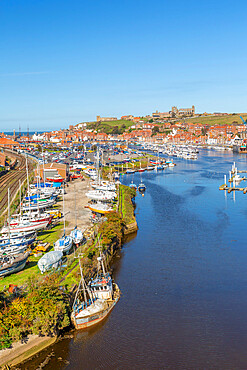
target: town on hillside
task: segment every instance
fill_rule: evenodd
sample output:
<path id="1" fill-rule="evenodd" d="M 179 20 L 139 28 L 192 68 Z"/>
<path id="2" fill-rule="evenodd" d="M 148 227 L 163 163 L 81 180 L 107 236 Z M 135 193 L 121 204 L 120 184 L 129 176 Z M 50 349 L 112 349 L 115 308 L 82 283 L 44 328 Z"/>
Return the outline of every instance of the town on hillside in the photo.
<path id="1" fill-rule="evenodd" d="M 69 125 L 69 129 L 63 129 L 46 132 L 40 132 L 32 135 L 13 132 L 13 134 L 0 133 L 0 146 L 10 148 L 23 146 L 41 143 L 69 146 L 73 143 L 80 143 L 97 141 L 101 142 L 114 141 L 137 141 L 141 142 L 177 144 L 220 145 L 226 146 L 241 145 L 246 142 L 246 113 L 210 113 L 196 114 L 195 107 L 178 109 L 175 105 L 169 112 L 155 112 L 150 115 L 136 117 L 132 115 L 125 115 L 120 118 L 114 117 L 105 117 L 97 116 L 95 122 L 84 122 L 73 125 Z M 1 165 L 4 160 L 0 155 Z"/>

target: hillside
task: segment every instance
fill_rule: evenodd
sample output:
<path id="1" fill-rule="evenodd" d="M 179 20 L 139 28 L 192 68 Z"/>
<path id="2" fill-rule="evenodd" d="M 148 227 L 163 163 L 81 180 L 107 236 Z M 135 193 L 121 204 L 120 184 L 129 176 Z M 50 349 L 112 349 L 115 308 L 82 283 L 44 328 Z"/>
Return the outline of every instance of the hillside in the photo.
<path id="1" fill-rule="evenodd" d="M 135 124 L 131 121 L 125 120 L 116 120 L 114 121 L 109 121 L 95 122 L 91 122 L 87 124 L 87 128 L 96 130 L 99 132 L 103 132 L 109 134 L 120 134 L 122 133 L 131 126 Z"/>
<path id="2" fill-rule="evenodd" d="M 230 114 L 232 115 L 224 116 L 218 116 L 220 117 L 213 116 L 199 117 L 189 118 L 188 121 L 192 123 L 197 123 L 205 125 L 216 125 L 235 124 L 242 124 L 242 121 L 238 114 Z M 240 113 L 240 114 L 244 119 L 245 121 L 247 118 L 247 113 Z"/>

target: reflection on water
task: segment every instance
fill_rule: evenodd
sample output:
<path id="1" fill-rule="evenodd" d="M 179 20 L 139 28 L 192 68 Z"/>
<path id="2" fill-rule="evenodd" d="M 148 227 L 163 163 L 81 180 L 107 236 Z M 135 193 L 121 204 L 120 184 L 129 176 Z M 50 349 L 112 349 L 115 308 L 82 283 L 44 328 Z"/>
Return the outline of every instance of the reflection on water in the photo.
<path id="1" fill-rule="evenodd" d="M 35 370 L 52 350 L 54 354 L 44 368 L 49 369 L 161 369 L 243 369 L 247 367 L 246 349 L 247 343 L 247 278 L 246 265 L 247 259 L 246 236 L 247 195 L 241 193 L 229 194 L 218 190 L 234 159 L 239 169 L 247 169 L 246 156 L 237 156 L 230 153 L 205 152 L 199 154 L 199 160 L 194 162 L 177 159 L 177 167 L 156 173 L 152 172 L 141 174 L 147 188 L 144 198 L 138 194 L 136 212 L 139 230 L 136 236 L 128 239 L 120 255 L 116 256 L 114 263 L 114 274 L 122 292 L 121 298 L 109 317 L 98 326 L 87 331 L 72 332 L 72 338 L 67 338 L 54 345 L 21 367 Z M 125 176 L 124 181 L 128 185 L 133 176 Z M 140 173 L 133 177 L 136 184 L 140 179 Z"/>

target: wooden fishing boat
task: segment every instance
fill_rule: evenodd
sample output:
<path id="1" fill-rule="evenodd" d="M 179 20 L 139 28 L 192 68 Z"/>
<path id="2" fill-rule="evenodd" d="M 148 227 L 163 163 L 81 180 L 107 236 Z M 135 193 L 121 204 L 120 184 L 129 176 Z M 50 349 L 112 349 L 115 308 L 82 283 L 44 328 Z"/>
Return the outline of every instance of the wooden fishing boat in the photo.
<path id="1" fill-rule="evenodd" d="M 80 264 L 81 276 L 81 280 L 75 297 L 71 319 L 76 329 L 86 329 L 99 323 L 107 317 L 118 301 L 120 297 L 120 291 L 117 284 L 113 283 L 111 276 L 105 269 L 102 254 L 98 259 L 98 273 L 95 279 L 92 279 L 86 286 L 82 272 L 81 266 Z M 102 273 L 99 273 L 100 265 L 102 269 Z"/>

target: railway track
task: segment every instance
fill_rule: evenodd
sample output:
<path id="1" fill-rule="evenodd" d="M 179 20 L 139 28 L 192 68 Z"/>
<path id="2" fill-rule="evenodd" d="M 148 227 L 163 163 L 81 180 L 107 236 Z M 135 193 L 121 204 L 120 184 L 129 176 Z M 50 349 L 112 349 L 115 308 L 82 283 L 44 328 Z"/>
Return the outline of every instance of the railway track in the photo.
<path id="1" fill-rule="evenodd" d="M 16 193 L 19 187 L 19 182 L 22 182 L 21 183 L 25 180 L 26 176 L 26 161 L 25 157 L 16 153 L 11 152 L 11 155 L 15 157 L 17 161 L 15 168 L 11 170 L 0 178 L 0 215 L 3 215 L 2 214 L 7 207 L 8 201 L 8 187 L 10 190 L 10 197 L 13 197 Z M 28 167 L 29 173 L 32 171 L 34 166 L 30 160 L 28 160 Z"/>

